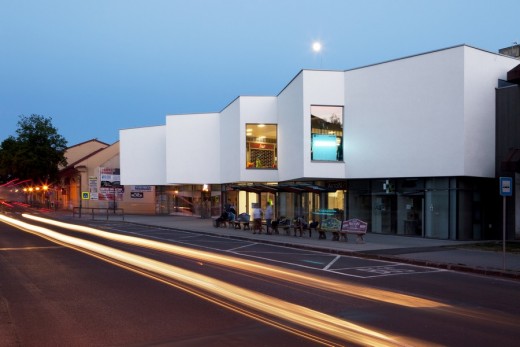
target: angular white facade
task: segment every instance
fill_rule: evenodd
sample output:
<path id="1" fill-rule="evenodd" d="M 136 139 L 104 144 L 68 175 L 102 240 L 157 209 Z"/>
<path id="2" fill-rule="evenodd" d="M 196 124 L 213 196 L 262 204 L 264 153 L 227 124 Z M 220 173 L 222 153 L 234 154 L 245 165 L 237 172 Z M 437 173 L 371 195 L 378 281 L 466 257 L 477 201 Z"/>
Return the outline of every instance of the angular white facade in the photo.
<path id="1" fill-rule="evenodd" d="M 167 184 L 166 175 L 166 126 L 156 126 L 140 128 L 120 130 L 120 169 L 126 173 L 121 176 L 121 184 L 126 185 L 141 185 L 141 182 L 149 182 L 144 185 L 163 185 Z"/>
<path id="2" fill-rule="evenodd" d="M 213 113 L 211 114 L 196 114 L 168 116 L 166 123 L 166 155 L 163 159 L 166 163 L 166 178 L 168 183 L 172 182 L 184 184 L 199 183 L 217 183 L 221 181 L 220 168 L 221 161 L 220 144 L 220 123 L 219 114 Z"/>
<path id="3" fill-rule="evenodd" d="M 465 46 L 453 48 L 345 72 L 345 129 L 347 178 L 454 176 L 494 177 L 495 115 L 495 104 L 494 91 L 499 79 L 505 79 L 507 71 L 518 64 L 517 60 Z"/>
<path id="4" fill-rule="evenodd" d="M 494 177 L 495 153 L 495 89 L 498 79 L 505 79 L 506 73 L 519 63 L 516 59 L 462 45 L 455 47 L 346 71 L 302 71 L 275 97 L 238 97 L 219 113 L 179 115 L 167 115 L 165 127 L 143 128 L 120 130 L 122 184 L 217 184 L 247 182 L 278 182 L 302 180 L 355 179 L 405 177 L 454 177 L 459 176 Z M 311 161 L 311 105 L 343 106 L 343 160 L 334 162 Z M 246 127 L 248 123 L 277 124 L 277 168 L 258 170 L 247 168 L 246 157 Z"/>

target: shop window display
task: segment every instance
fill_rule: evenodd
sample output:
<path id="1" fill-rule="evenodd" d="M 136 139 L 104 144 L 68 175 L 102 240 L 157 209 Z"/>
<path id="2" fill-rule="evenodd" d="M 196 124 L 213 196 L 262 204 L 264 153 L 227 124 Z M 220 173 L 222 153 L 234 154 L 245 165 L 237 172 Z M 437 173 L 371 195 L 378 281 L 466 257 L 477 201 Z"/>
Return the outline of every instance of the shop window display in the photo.
<path id="1" fill-rule="evenodd" d="M 246 165 L 247 169 L 277 169 L 277 125 L 269 124 L 258 124 L 248 123 L 246 126 Z"/>
<path id="2" fill-rule="evenodd" d="M 316 161 L 343 161 L 343 106 L 321 106 L 313 105 L 311 108 L 311 160 Z"/>

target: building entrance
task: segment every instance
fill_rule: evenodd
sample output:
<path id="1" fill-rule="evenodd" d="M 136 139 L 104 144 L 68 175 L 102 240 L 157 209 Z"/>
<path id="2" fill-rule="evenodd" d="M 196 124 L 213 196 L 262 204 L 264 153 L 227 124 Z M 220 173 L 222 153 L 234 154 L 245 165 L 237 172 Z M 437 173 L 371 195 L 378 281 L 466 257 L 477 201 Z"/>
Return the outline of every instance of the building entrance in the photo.
<path id="1" fill-rule="evenodd" d="M 390 195 L 379 195 L 373 196 L 372 201 L 372 232 L 377 233 L 383 233 L 387 234 L 391 233 L 396 234 L 397 216 L 397 196 L 394 194 Z"/>

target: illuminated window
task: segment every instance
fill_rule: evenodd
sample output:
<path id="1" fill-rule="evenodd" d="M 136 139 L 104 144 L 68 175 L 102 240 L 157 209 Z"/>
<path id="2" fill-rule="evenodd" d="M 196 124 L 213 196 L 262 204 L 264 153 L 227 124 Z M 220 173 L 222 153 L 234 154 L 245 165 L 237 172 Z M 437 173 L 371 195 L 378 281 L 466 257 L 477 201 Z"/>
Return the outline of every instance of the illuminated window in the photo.
<path id="1" fill-rule="evenodd" d="M 311 108 L 311 160 L 316 161 L 343 161 L 343 106 L 317 106 L 313 105 Z"/>
<path id="2" fill-rule="evenodd" d="M 258 124 L 248 123 L 246 126 L 246 169 L 277 169 L 277 125 L 269 124 Z"/>

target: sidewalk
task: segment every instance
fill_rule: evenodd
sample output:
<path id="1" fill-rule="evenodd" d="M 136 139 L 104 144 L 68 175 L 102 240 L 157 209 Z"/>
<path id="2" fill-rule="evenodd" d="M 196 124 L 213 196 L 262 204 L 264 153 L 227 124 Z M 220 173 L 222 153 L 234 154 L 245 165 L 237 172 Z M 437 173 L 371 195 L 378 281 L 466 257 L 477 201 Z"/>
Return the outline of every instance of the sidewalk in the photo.
<path id="1" fill-rule="evenodd" d="M 365 243 L 356 243 L 356 236 L 349 236 L 349 241 L 318 240 L 318 233 L 313 233 L 311 239 L 306 232 L 303 237 L 299 237 L 289 236 L 282 233 L 278 235 L 254 234 L 249 230 L 238 230 L 230 228 L 214 228 L 212 219 L 204 219 L 188 216 L 124 215 L 124 222 L 175 229 L 246 240 L 252 240 L 256 242 L 269 243 L 346 255 L 393 261 L 425 266 L 429 266 L 474 273 L 520 279 L 520 254 L 506 253 L 505 258 L 505 270 L 503 264 L 503 253 L 476 249 L 466 246 L 478 243 L 474 241 L 459 241 L 428 239 L 422 238 L 391 235 L 373 234 L 369 233 L 364 236 Z M 71 221 L 78 220 L 77 215 L 74 219 L 71 212 L 51 213 L 57 218 Z M 122 221 L 121 216 L 112 216 L 111 221 Z M 83 216 L 82 221 L 90 220 L 90 216 Z"/>

